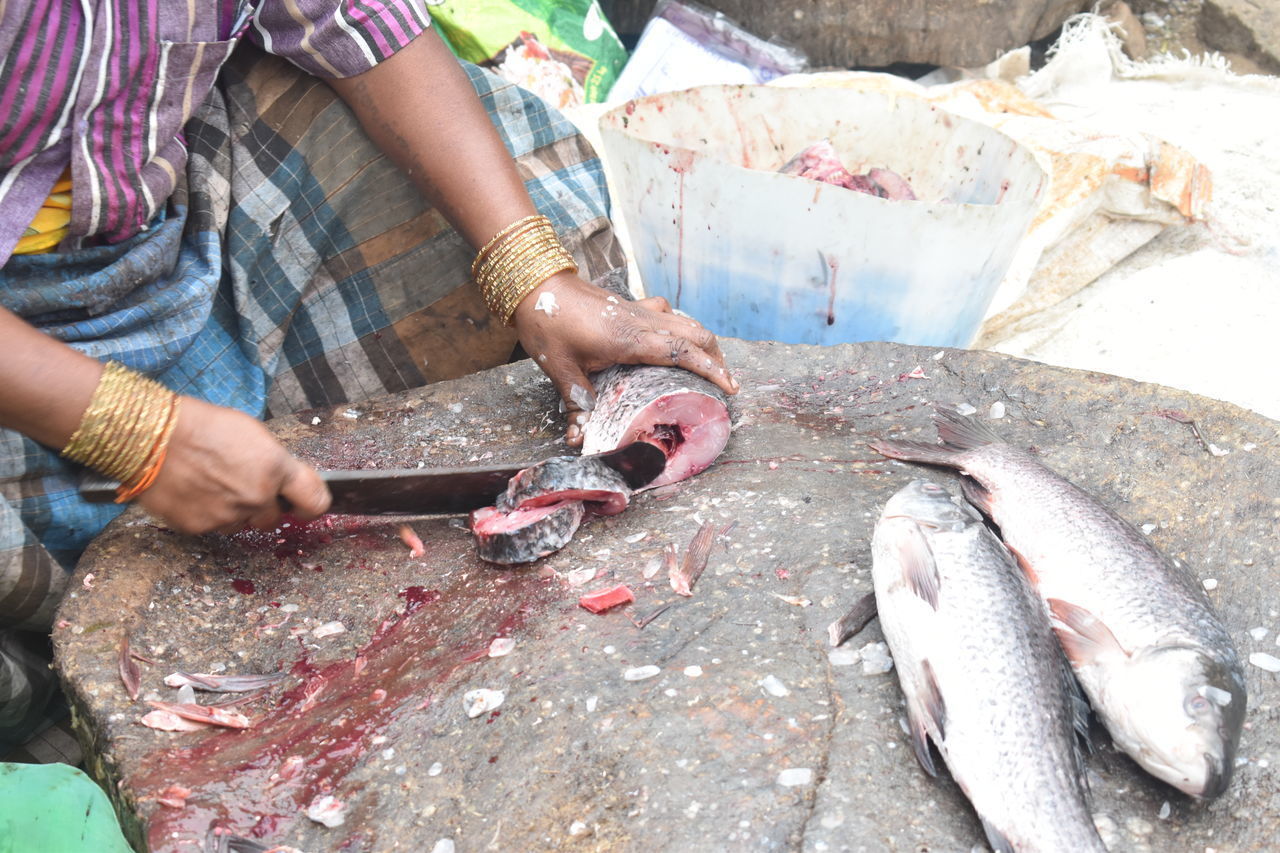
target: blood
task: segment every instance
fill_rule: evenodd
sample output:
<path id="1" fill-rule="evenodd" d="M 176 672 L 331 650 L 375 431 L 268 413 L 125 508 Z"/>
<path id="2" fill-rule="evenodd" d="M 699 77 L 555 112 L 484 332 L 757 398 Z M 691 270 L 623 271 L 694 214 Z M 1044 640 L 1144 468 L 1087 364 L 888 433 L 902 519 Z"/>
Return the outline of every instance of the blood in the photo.
<path id="1" fill-rule="evenodd" d="M 232 580 L 231 584 L 234 589 L 241 594 L 250 595 L 255 592 L 255 585 L 249 580 L 241 578 L 237 578 Z"/>
<path id="2" fill-rule="evenodd" d="M 406 601 L 406 613 L 413 613 L 425 605 L 439 600 L 442 594 L 438 591 L 433 589 L 429 590 L 419 586 L 409 586 L 396 595 Z"/>
<path id="3" fill-rule="evenodd" d="M 381 623 L 370 639 L 349 658 L 319 663 L 303 645 L 289 672 L 292 686 L 268 699 L 266 708 L 251 706 L 244 711 L 252 722 L 250 729 L 184 736 L 186 746 L 150 751 L 125 781 L 140 801 L 149 849 L 155 853 L 198 848 L 213 828 L 237 835 L 281 840 L 299 834 L 304 809 L 318 795 L 339 792 L 348 776 L 374 747 L 372 740 L 401 718 L 417 718 L 405 724 L 419 728 L 435 724 L 453 710 L 438 704 L 429 721 L 420 718 L 476 648 L 494 636 L 511 636 L 533 612 L 540 612 L 559 597 L 558 587 L 532 575 L 511 575 L 492 581 L 481 590 L 473 584 L 445 591 L 410 586 L 400 593 L 406 605 Z M 192 790 L 182 810 L 153 805 L 153 798 L 174 784 Z M 359 788 L 334 795 L 358 796 Z"/>

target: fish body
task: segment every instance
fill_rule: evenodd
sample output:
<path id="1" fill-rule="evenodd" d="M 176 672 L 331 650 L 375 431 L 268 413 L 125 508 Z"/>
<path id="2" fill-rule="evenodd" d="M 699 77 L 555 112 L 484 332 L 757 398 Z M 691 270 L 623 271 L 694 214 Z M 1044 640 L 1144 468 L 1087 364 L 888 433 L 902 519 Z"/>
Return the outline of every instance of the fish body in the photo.
<path id="1" fill-rule="evenodd" d="M 726 446 L 730 432 L 730 422 L 725 396 L 716 386 L 697 375 L 681 368 L 625 365 L 615 365 L 592 376 L 596 394 L 595 408 L 583 429 L 583 455 L 606 452 L 634 441 L 645 441 L 658 445 L 667 453 L 668 461 L 663 472 L 644 488 L 652 488 L 685 479 L 706 469 Z"/>
<path id="2" fill-rule="evenodd" d="M 1210 798 L 1222 794 L 1229 785 L 1247 702 L 1242 666 L 1231 639 L 1197 580 L 1162 554 L 1138 530 L 1085 491 L 1055 473 L 1027 451 L 1004 443 L 982 424 L 940 406 L 937 417 L 940 445 L 893 441 L 876 442 L 871 447 L 889 457 L 960 468 L 967 476 L 964 495 L 992 518 L 1051 615 L 1056 634 L 1087 696 L 1117 744 L 1147 771 L 1192 796 Z"/>
<path id="3" fill-rule="evenodd" d="M 1070 674 L 1039 600 L 1005 548 L 983 523 L 980 513 L 936 484 L 917 479 L 897 493 L 886 505 L 873 535 L 873 582 L 881 626 L 892 653 L 906 702 L 912 741 L 923 768 L 934 775 L 931 740 L 981 818 L 992 848 L 1001 851 L 1104 851 L 1087 806 L 1083 770 L 1075 735 L 1079 721 L 1071 690 Z"/>
<path id="4" fill-rule="evenodd" d="M 613 450 L 639 440 L 659 446 L 668 457 L 662 473 L 645 487 L 650 488 L 684 479 L 706 469 L 726 445 L 731 427 L 724 395 L 717 387 L 698 376 L 679 368 L 618 365 L 595 374 L 596 404 L 584 431 L 583 457 L 555 457 L 516 473 L 494 506 L 474 511 L 469 520 L 480 558 L 505 565 L 533 562 L 566 546 L 587 514 L 612 515 L 626 509 L 632 493 L 622 475 L 598 460 L 584 457 Z"/>

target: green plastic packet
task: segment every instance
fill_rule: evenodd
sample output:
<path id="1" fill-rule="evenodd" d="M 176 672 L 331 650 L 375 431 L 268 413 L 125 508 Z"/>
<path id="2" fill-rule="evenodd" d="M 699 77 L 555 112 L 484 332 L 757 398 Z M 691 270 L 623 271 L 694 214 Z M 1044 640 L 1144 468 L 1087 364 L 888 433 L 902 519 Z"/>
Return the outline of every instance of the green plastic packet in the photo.
<path id="1" fill-rule="evenodd" d="M 26 764 L 0 763 L 0 853 L 132 853 L 132 849 L 123 837 L 114 811 L 102 789 L 81 771 L 67 764 Z"/>
<path id="2" fill-rule="evenodd" d="M 605 100 L 627 59 L 627 53 L 596 0 L 428 0 L 428 9 L 439 32 L 458 57 L 496 71 L 500 76 L 529 90 L 558 108 Z"/>

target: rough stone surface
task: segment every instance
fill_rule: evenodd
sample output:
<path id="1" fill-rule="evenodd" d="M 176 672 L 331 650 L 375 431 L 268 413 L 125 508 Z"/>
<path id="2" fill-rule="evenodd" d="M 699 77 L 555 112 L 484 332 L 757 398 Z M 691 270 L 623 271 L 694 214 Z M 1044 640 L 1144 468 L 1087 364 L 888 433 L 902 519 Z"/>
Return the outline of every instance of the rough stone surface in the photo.
<path id="1" fill-rule="evenodd" d="M 959 3 L 942 0 L 877 0 L 857 3 L 844 0 L 806 0 L 802 2 L 779 3 L 760 0 L 702 0 L 702 5 L 720 11 L 761 38 L 776 38 L 804 50 L 813 66 L 879 67 L 897 63 L 920 63 L 966 67 L 984 65 L 1005 52 L 1052 34 L 1069 16 L 1095 5 L 1081 0 L 989 0 L 979 3 Z M 640 32 L 652 11 L 655 0 L 615 0 L 605 6 L 611 20 L 621 32 Z"/>
<path id="2" fill-rule="evenodd" d="M 1243 55 L 1269 74 L 1280 74 L 1280 0 L 1204 0 L 1199 22 L 1199 36 L 1207 46 L 1225 53 Z"/>
<path id="3" fill-rule="evenodd" d="M 1280 509 L 1280 425 L 1236 407 L 1168 389 L 989 354 L 876 344 L 818 348 L 724 341 L 744 390 L 731 404 L 736 428 L 720 462 L 694 480 L 642 495 L 620 516 L 588 522 L 565 550 L 529 568 L 495 571 L 475 559 L 468 532 L 443 519 L 415 521 L 428 553 L 412 560 L 391 522 L 344 519 L 249 537 L 180 538 L 132 510 L 110 528 L 81 563 L 55 632 L 57 654 L 94 773 L 115 796 L 134 839 L 158 851 L 199 850 L 211 828 L 311 851 L 429 851 L 446 838 L 459 850 L 968 850 L 983 843 L 981 827 L 953 782 L 926 778 L 911 755 L 895 673 L 866 674 L 846 653 L 883 640 L 875 621 L 831 659 L 826 627 L 871 588 L 869 538 L 882 502 L 923 468 L 883 460 L 864 447 L 868 438 L 893 434 L 932 440 L 930 402 L 969 403 L 984 417 L 998 401 L 1005 416 L 992 424 L 1150 532 L 1156 544 L 1217 584 L 1210 594 L 1243 655 L 1274 651 L 1280 608 L 1274 540 Z M 532 458 L 555 452 L 561 427 L 550 385 L 526 362 L 342 412 L 317 412 L 276 420 L 272 426 L 297 452 L 323 465 L 380 466 Z M 1098 731 L 1091 769 L 1094 810 L 1114 850 L 1246 851 L 1269 848 L 1280 835 L 1280 688 L 1275 674 L 1247 665 L 1250 704 L 1235 783 L 1221 800 L 1200 804 L 1145 776 Z M 290 672 L 280 684 L 239 708 L 254 724 L 249 730 L 170 734 L 139 726 L 147 698 L 173 698 L 161 679 L 171 671 L 218 672 Z M 667 542 L 684 549 L 703 521 L 727 526 L 689 600 L 676 597 L 658 567 Z M 124 635 L 144 657 L 141 699 L 130 702 L 117 675 L 117 650 Z M 576 606 L 580 594 L 619 583 L 635 590 L 636 603 L 595 616 Z M 480 687 L 504 693 L 500 708 L 470 720 L 462 696 Z M 323 796 L 335 796 L 344 823 L 329 829 L 302 814 Z M 517 641 L 506 657 L 486 656 L 497 635 Z M 317 640 L 310 630 L 336 619 L 347 631 Z M 624 672 L 658 666 L 655 677 L 627 682 Z M 930 476 L 954 488 L 954 475 L 935 469 Z M 1193 419 L 1204 443 L 1171 410 Z M 641 630 L 635 622 L 669 605 Z"/>

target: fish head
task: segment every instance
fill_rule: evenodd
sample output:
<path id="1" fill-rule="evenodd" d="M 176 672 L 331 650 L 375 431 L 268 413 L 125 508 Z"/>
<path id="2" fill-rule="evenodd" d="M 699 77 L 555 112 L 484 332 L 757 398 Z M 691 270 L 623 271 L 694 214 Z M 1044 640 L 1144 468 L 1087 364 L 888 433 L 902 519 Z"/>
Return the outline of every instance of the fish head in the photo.
<path id="1" fill-rule="evenodd" d="M 1221 795 L 1229 786 L 1246 708 L 1246 692 L 1238 669 L 1194 646 L 1164 646 L 1140 653 L 1139 665 L 1129 682 L 1131 716 L 1139 743 L 1135 757 L 1147 771 L 1193 797 L 1208 799 Z"/>
<path id="2" fill-rule="evenodd" d="M 886 504 L 881 519 L 902 518 L 910 519 L 923 526 L 938 530 L 961 530 L 968 525 L 981 520 L 982 516 L 964 500 L 953 496 L 948 490 L 938 484 L 917 478 L 893 495 Z"/>

